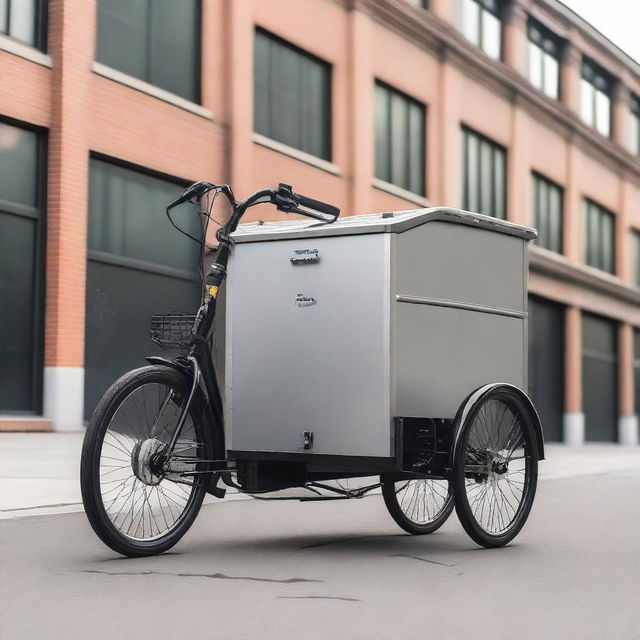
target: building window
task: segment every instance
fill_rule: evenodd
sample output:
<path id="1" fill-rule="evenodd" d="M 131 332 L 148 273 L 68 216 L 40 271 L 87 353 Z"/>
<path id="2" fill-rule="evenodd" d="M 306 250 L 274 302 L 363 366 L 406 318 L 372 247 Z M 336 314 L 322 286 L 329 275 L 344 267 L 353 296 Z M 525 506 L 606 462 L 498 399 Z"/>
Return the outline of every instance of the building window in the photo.
<path id="1" fill-rule="evenodd" d="M 200 101 L 200 0 L 182 0 L 178 2 L 167 0 L 98 0 L 98 18 L 96 59 L 103 64 L 145 81 L 194 102 Z"/>
<path id="2" fill-rule="evenodd" d="M 632 244 L 633 274 L 634 282 L 636 286 L 640 287 L 640 231 L 636 230 L 632 230 Z"/>
<path id="3" fill-rule="evenodd" d="M 563 247 L 563 193 L 562 188 L 537 173 L 533 173 L 533 197 L 534 225 L 538 231 L 537 245 L 558 253 L 562 253 Z"/>
<path id="4" fill-rule="evenodd" d="M 45 50 L 46 36 L 46 0 L 0 0 L 0 32 L 39 49 Z"/>
<path id="5" fill-rule="evenodd" d="M 462 0 L 461 10 L 462 14 L 462 32 L 471 42 L 482 49 L 489 57 L 499 60 L 502 55 L 502 39 L 501 4 L 500 0 Z"/>
<path id="6" fill-rule="evenodd" d="M 325 160 L 331 160 L 331 68 L 329 64 L 258 28 L 255 34 L 254 61 L 254 127 L 256 132 Z"/>
<path id="7" fill-rule="evenodd" d="M 561 49 L 561 44 L 559 39 L 547 29 L 534 20 L 529 20 L 528 29 L 528 73 L 530 82 L 537 88 L 556 100 L 559 94 L 559 61 Z"/>
<path id="8" fill-rule="evenodd" d="M 604 136 L 610 136 L 611 104 L 610 96 L 612 85 L 612 79 L 594 63 L 584 58 L 582 65 L 582 72 L 580 98 L 580 115 L 585 122 L 593 127 Z"/>
<path id="9" fill-rule="evenodd" d="M 609 273 L 615 273 L 615 219 L 613 214 L 591 200 L 585 199 L 584 203 L 585 219 L 585 261 L 587 265 L 600 269 Z"/>
<path id="10" fill-rule="evenodd" d="M 506 150 L 496 143 L 467 128 L 463 128 L 463 209 L 497 217 L 502 219 L 506 217 Z"/>
<path id="11" fill-rule="evenodd" d="M 631 96 L 631 150 L 635 155 L 640 156 L 640 97 L 636 96 Z"/>
<path id="12" fill-rule="evenodd" d="M 42 336 L 42 240 L 44 221 L 44 142 L 36 132 L 0 122 L 0 412 L 22 412 L 37 413 L 41 411 Z"/>
<path id="13" fill-rule="evenodd" d="M 104 391 L 113 380 L 142 361 L 149 351 L 159 352 L 149 341 L 149 319 L 152 314 L 180 311 L 188 312 L 197 307 L 201 288 L 198 274 L 199 248 L 195 243 L 177 232 L 163 214 L 164 207 L 184 189 L 184 184 L 92 157 L 89 166 L 89 198 L 88 255 L 86 289 L 85 358 L 85 412 L 88 416 Z M 185 205 L 183 209 L 177 210 L 174 219 L 180 228 L 199 238 L 199 221 L 193 206 Z"/>
<path id="14" fill-rule="evenodd" d="M 417 194 L 425 195 L 425 106 L 412 98 L 384 84 L 376 81 L 375 90 L 375 177 Z"/>

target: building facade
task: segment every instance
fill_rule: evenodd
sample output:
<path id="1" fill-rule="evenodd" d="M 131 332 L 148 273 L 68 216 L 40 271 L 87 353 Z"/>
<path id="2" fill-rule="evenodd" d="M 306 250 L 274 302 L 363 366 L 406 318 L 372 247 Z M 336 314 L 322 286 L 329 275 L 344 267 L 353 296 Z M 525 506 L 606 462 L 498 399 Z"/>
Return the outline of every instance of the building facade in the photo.
<path id="1" fill-rule="evenodd" d="M 153 350 L 147 338 L 149 314 L 193 307 L 198 297 L 197 248 L 170 230 L 162 208 L 185 184 L 197 179 L 231 183 L 238 197 L 284 180 L 298 191 L 340 206 L 346 214 L 441 205 L 461 207 L 537 227 L 541 237 L 530 249 L 529 391 L 542 414 L 547 440 L 637 443 L 640 402 L 640 66 L 557 0 L 138 0 L 6 0 L 0 3 L 0 430 L 79 429 L 107 385 Z M 251 210 L 252 219 L 278 217 L 277 211 Z M 181 223 L 187 228 L 196 221 L 185 211 Z"/>

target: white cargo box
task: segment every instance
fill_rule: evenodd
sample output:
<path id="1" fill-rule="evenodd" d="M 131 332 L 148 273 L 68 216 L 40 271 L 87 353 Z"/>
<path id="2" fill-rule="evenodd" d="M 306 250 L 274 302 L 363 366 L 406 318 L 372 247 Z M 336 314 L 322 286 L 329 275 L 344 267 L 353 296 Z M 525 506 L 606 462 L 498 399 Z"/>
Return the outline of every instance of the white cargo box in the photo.
<path id="1" fill-rule="evenodd" d="M 241 225 L 235 233 L 227 285 L 225 403 L 228 449 L 237 452 L 272 452 L 383 457 L 394 456 L 394 417 L 453 418 L 460 404 L 474 389 L 491 382 L 505 382 L 527 389 L 527 242 L 536 236 L 534 229 L 448 207 L 409 211 L 347 217 L 331 225 L 300 221 Z M 303 432 L 313 432 L 313 446 L 305 450 Z"/>

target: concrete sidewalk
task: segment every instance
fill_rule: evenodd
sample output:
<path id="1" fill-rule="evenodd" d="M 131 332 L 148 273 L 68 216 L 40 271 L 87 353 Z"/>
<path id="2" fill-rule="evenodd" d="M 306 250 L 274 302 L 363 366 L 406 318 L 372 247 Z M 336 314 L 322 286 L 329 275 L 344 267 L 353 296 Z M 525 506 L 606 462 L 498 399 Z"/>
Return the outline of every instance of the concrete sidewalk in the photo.
<path id="1" fill-rule="evenodd" d="M 62 432 L 58 433 L 0 433 L 0 519 L 55 513 L 74 512 L 82 509 L 79 481 L 79 466 L 83 432 Z M 640 469 L 640 447 L 624 447 L 613 444 L 588 444 L 581 447 L 570 447 L 559 444 L 547 444 L 546 449 L 547 458 L 540 466 L 540 478 L 544 479 L 570 477 Z M 229 492 L 226 499 L 237 499 L 247 497 Z M 213 502 L 217 499 L 208 496 L 206 500 Z"/>

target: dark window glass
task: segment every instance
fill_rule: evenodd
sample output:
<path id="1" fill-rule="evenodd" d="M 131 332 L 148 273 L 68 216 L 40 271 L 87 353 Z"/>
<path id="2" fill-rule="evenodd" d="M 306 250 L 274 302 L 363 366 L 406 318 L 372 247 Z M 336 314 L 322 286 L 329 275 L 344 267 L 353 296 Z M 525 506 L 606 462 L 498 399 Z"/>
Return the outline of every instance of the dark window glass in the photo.
<path id="1" fill-rule="evenodd" d="M 559 186 L 538 174 L 533 173 L 533 197 L 534 225 L 538 231 L 537 243 L 542 247 L 562 254 L 563 242 L 563 191 Z"/>
<path id="2" fill-rule="evenodd" d="M 41 270 L 39 244 L 42 191 L 39 172 L 40 142 L 36 133 L 0 122 L 0 412 L 37 412 L 40 407 L 41 348 L 42 332 L 38 319 L 41 308 L 41 297 L 38 291 L 38 276 Z"/>
<path id="3" fill-rule="evenodd" d="M 504 219 L 506 215 L 506 152 L 504 148 L 492 141 L 466 128 L 463 128 L 463 209 L 493 216 Z"/>
<path id="4" fill-rule="evenodd" d="M 323 159 L 331 160 L 331 65 L 259 29 L 255 32 L 254 61 L 254 129 L 258 133 Z"/>
<path id="5" fill-rule="evenodd" d="M 583 363 L 583 409 L 585 416 L 585 435 L 587 441 L 615 441 L 617 437 L 617 396 L 617 324 L 605 318 L 585 313 L 582 317 Z"/>
<path id="6" fill-rule="evenodd" d="M 195 102 L 199 101 L 200 51 L 200 0 L 98 0 L 98 26 L 96 59 L 100 62 Z"/>
<path id="7" fill-rule="evenodd" d="M 404 94 L 377 81 L 375 88 L 375 177 L 421 195 L 425 194 L 425 106 Z"/>
<path id="8" fill-rule="evenodd" d="M 180 185 L 97 159 L 90 159 L 90 174 L 88 249 L 192 272 L 196 268 L 198 257 L 198 248 L 196 244 L 175 231 L 164 214 L 165 207 L 181 190 Z M 198 219 L 186 204 L 182 209 L 176 210 L 175 217 L 180 227 L 199 238 Z"/>
<path id="9" fill-rule="evenodd" d="M 0 123 L 0 200 L 36 207 L 37 198 L 37 157 L 38 139 L 35 133 L 16 127 Z"/>
<path id="10" fill-rule="evenodd" d="M 462 22 L 461 27 L 464 34 L 470 41 L 479 47 L 489 56 L 495 59 L 502 59 L 502 42 L 501 3 L 497 0 L 461 0 L 461 14 Z"/>
<path id="11" fill-rule="evenodd" d="M 631 101 L 631 149 L 634 154 L 640 156 L 640 98 L 637 96 L 632 96 Z"/>
<path id="12" fill-rule="evenodd" d="M 161 352 L 148 338 L 150 315 L 174 311 L 192 312 L 197 308 L 200 288 L 197 272 L 198 246 L 172 228 L 164 213 L 165 207 L 182 189 L 181 185 L 100 160 L 90 159 L 89 220 L 85 341 L 85 416 L 89 416 L 102 393 L 119 375 L 143 362 L 146 355 Z M 193 207 L 187 205 L 175 210 L 174 219 L 181 228 L 198 237 L 198 220 Z"/>
<path id="13" fill-rule="evenodd" d="M 634 230 L 632 233 L 632 248 L 633 270 L 634 283 L 638 286 L 640 286 L 640 231 Z"/>
<path id="14" fill-rule="evenodd" d="M 45 49 L 46 33 L 46 0 L 0 0 L 0 32 L 25 43 L 43 50 Z"/>
<path id="15" fill-rule="evenodd" d="M 553 98 L 558 98 L 559 88 L 559 61 L 561 50 L 561 40 L 539 23 L 530 18 L 528 26 L 528 71 L 529 79 L 534 86 Z"/>
<path id="16" fill-rule="evenodd" d="M 585 58 L 582 64 L 582 73 L 580 95 L 580 110 L 581 116 L 586 123 L 592 126 L 601 134 L 608 137 L 611 131 L 611 101 L 610 97 L 613 81 L 608 74 L 591 61 Z"/>
<path id="17" fill-rule="evenodd" d="M 585 261 L 588 265 L 613 274 L 615 270 L 615 219 L 613 214 L 591 200 L 585 199 L 584 203 L 585 219 Z"/>

